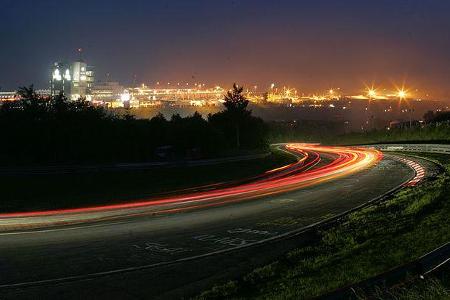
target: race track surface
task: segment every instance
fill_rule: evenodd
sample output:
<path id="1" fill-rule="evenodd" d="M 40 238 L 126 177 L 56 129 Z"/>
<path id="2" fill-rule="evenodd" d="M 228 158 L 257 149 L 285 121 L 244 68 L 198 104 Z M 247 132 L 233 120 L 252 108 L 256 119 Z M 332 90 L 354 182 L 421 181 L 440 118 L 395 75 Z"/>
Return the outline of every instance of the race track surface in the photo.
<path id="1" fill-rule="evenodd" d="M 95 207 L 72 210 L 5 214 L 0 215 L 0 299 L 58 298 L 63 299 L 108 299 L 177 298 L 194 293 L 211 283 L 243 272 L 278 255 L 284 251 L 303 243 L 303 239 L 284 240 L 291 232 L 359 206 L 401 185 L 407 184 L 417 178 L 417 170 L 394 155 L 381 155 L 375 150 L 326 147 L 311 145 L 290 144 L 285 148 L 298 156 L 300 162 L 246 181 L 199 188 L 182 195 L 173 195 L 158 199 L 146 199 L 114 207 Z M 432 163 L 419 159 L 413 160 L 428 173 L 434 173 L 436 168 Z"/>

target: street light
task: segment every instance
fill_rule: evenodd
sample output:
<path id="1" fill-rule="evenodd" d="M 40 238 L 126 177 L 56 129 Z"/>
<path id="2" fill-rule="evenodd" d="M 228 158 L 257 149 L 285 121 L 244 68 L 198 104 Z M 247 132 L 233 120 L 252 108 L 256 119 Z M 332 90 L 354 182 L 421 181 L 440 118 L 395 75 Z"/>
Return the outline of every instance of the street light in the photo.
<path id="1" fill-rule="evenodd" d="M 407 92 L 402 89 L 403 90 L 399 90 L 397 94 L 398 98 L 403 99 L 405 99 L 407 96 Z"/>

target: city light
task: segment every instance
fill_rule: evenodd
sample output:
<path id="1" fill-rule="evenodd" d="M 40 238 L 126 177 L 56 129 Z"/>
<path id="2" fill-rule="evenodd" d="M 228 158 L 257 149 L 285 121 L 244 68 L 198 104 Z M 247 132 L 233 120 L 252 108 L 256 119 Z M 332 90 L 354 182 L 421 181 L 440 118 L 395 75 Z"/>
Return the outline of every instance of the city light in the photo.
<path id="1" fill-rule="evenodd" d="M 64 76 L 65 79 L 69 81 L 71 80 L 70 70 L 68 69 L 66 69 Z"/>
<path id="2" fill-rule="evenodd" d="M 167 105 L 186 106 L 220 106 L 223 101 L 223 97 L 227 90 L 218 85 L 208 86 L 204 83 L 197 82 L 171 81 L 155 81 L 152 86 L 143 83 L 138 87 L 124 86 L 117 82 L 108 81 L 102 84 L 94 82 L 94 73 L 85 62 L 75 62 L 67 68 L 65 64 L 55 63 L 51 71 L 51 82 L 50 95 L 56 94 L 62 91 L 67 95 L 69 99 L 75 100 L 81 97 L 92 100 L 96 105 L 104 105 L 111 108 L 123 107 L 124 103 L 129 104 L 135 108 Z M 306 93 L 295 88 L 272 82 L 264 90 L 256 85 L 247 85 L 244 94 L 251 103 L 258 104 L 265 104 L 286 105 L 291 108 L 299 105 L 311 107 L 324 107 L 335 108 L 344 106 L 335 106 L 334 101 L 359 100 L 379 101 L 384 100 L 400 100 L 411 98 L 410 89 L 406 89 L 403 85 L 394 85 L 391 90 L 380 85 L 366 85 L 362 93 L 358 94 L 348 94 L 338 87 L 330 86 L 325 90 L 314 93 Z M 0 101 L 12 99 L 16 99 L 15 94 L 12 90 L 0 99 Z M 346 104 L 345 109 L 352 106 Z M 306 91 L 311 89 L 305 86 Z M 331 101 L 327 104 L 321 103 Z"/>
<path id="3" fill-rule="evenodd" d="M 407 96 L 407 92 L 403 90 L 399 90 L 397 94 L 397 96 L 401 99 L 405 99 Z"/>
<path id="4" fill-rule="evenodd" d="M 61 81 L 62 79 L 62 77 L 60 73 L 59 69 L 55 69 L 53 75 L 53 79 L 57 81 Z"/>
<path id="5" fill-rule="evenodd" d="M 371 88 L 368 90 L 368 96 L 372 98 L 376 97 L 377 95 L 377 93 L 375 89 Z"/>
<path id="6" fill-rule="evenodd" d="M 123 90 L 125 91 L 121 94 L 120 98 L 122 102 L 126 102 L 130 101 L 131 97 L 131 96 L 128 90 Z"/>

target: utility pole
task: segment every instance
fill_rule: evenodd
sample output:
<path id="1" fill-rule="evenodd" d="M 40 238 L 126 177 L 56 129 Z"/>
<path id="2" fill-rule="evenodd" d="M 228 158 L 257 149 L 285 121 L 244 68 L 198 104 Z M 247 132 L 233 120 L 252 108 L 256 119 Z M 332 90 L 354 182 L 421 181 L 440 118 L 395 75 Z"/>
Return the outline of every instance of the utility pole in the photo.
<path id="1" fill-rule="evenodd" d="M 414 111 L 414 109 L 410 108 L 409 110 L 408 108 L 409 114 L 409 126 L 411 130 L 412 127 L 412 114 Z"/>
<path id="2" fill-rule="evenodd" d="M 83 62 L 83 50 L 82 48 L 78 48 L 77 50 L 78 56 L 78 60 L 79 62 Z"/>

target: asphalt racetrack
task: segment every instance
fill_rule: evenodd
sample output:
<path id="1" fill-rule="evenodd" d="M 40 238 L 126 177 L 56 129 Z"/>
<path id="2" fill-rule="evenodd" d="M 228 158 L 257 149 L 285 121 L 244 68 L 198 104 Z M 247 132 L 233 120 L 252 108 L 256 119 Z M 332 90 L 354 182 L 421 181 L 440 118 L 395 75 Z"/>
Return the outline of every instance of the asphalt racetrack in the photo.
<path id="1" fill-rule="evenodd" d="M 384 155 L 373 149 L 334 147 L 324 147 L 315 145 L 290 144 L 281 146 L 298 157 L 299 162 L 244 181 L 202 187 L 155 199 L 143 199 L 120 205 L 80 208 L 69 210 L 0 214 L 0 299 L 109 299 L 178 298 L 191 295 L 215 282 L 247 271 L 306 241 L 302 238 L 287 239 L 293 232 L 361 205 L 399 186 L 416 184 L 437 170 L 436 165 L 422 159 L 404 158 L 389 154 Z"/>

